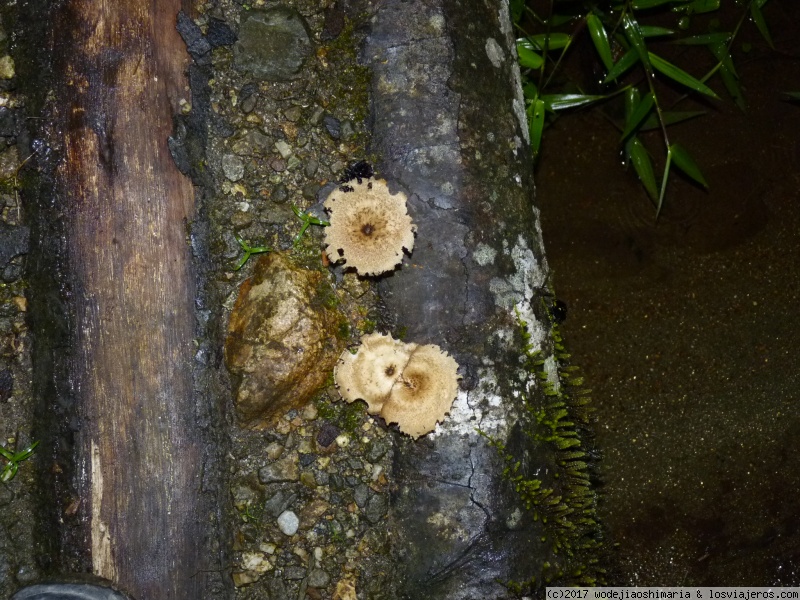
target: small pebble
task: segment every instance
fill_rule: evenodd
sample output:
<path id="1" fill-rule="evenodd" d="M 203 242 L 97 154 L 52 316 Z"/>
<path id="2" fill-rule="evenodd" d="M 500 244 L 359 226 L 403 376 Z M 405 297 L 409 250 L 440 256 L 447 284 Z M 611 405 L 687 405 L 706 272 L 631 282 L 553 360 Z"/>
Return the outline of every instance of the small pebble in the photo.
<path id="1" fill-rule="evenodd" d="M 299 520 L 296 514 L 292 511 L 285 511 L 278 517 L 277 522 L 278 526 L 282 533 L 288 536 L 294 535 L 299 530 Z"/>

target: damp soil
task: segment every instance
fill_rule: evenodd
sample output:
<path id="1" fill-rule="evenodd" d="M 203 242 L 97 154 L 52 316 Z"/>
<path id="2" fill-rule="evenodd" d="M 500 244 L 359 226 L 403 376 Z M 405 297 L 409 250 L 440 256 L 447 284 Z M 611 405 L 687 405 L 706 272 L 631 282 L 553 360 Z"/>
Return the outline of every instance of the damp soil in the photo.
<path id="1" fill-rule="evenodd" d="M 773 2 L 767 15 L 778 51 L 770 51 L 756 35 L 744 34 L 754 49 L 735 54 L 749 109 L 745 115 L 728 101 L 703 105 L 709 115 L 670 129 L 672 137 L 691 150 L 711 186 L 708 193 L 679 177 L 672 178 L 660 219 L 634 176 L 619 164 L 618 133 L 598 110 L 560 119 L 547 133 L 537 180 L 544 238 L 558 296 L 570 307 L 563 328 L 574 362 L 584 367 L 597 409 L 596 442 L 602 452 L 600 513 L 610 540 L 618 545 L 610 562 L 610 585 L 800 585 L 800 502 L 796 494 L 800 480 L 800 456 L 794 451 L 800 423 L 796 408 L 800 393 L 796 353 L 800 338 L 798 307 L 800 288 L 800 141 L 800 106 L 787 102 L 780 92 L 800 87 L 800 10 L 791 2 Z M 682 102 L 677 109 L 694 110 L 690 102 Z"/>

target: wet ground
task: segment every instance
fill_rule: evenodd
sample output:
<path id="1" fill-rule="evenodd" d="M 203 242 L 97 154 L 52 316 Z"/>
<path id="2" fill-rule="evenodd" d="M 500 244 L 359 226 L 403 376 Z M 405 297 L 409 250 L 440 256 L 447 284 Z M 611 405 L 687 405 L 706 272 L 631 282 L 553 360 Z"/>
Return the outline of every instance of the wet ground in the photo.
<path id="1" fill-rule="evenodd" d="M 602 451 L 603 521 L 617 546 L 609 582 L 621 585 L 800 585 L 800 458 L 795 449 L 800 428 L 797 348 L 800 344 L 800 243 L 800 105 L 788 103 L 780 92 L 800 88 L 800 11 L 792 2 L 774 1 L 767 15 L 779 53 L 771 51 L 753 35 L 754 50 L 735 55 L 750 109 L 744 115 L 729 102 L 714 102 L 708 115 L 669 132 L 693 153 L 711 185 L 708 194 L 677 177 L 671 182 L 661 218 L 655 223 L 653 208 L 632 173 L 624 171 L 618 160 L 617 133 L 597 110 L 564 118 L 549 129 L 537 179 L 544 236 L 558 296 L 569 304 L 569 315 L 563 329 L 575 363 L 584 367 L 597 409 L 597 443 Z M 690 102 L 677 108 L 692 111 Z M 724 95 L 721 83 L 711 82 Z"/>

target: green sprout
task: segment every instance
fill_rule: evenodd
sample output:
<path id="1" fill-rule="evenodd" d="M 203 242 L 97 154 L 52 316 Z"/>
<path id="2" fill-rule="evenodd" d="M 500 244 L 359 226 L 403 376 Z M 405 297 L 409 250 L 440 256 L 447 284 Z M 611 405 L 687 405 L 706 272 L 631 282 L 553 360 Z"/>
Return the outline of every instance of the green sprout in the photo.
<path id="1" fill-rule="evenodd" d="M 304 234 L 310 225 L 329 226 L 330 222 L 322 220 L 298 209 L 295 205 L 291 205 L 292 209 L 295 214 L 303 223 L 299 232 L 294 239 L 294 244 L 297 244 Z"/>
<path id="2" fill-rule="evenodd" d="M 244 255 L 243 256 L 236 265 L 233 270 L 236 271 L 240 270 L 249 259 L 251 255 L 269 252 L 273 249 L 266 246 L 260 246 L 252 247 L 237 234 L 233 234 L 236 240 L 244 251 Z"/>
<path id="3" fill-rule="evenodd" d="M 19 463 L 31 457 L 35 449 L 39 445 L 39 440 L 31 444 L 19 452 L 13 452 L 0 445 L 0 454 L 7 462 L 0 473 L 0 482 L 6 483 L 12 480 L 18 472 L 19 467 Z"/>

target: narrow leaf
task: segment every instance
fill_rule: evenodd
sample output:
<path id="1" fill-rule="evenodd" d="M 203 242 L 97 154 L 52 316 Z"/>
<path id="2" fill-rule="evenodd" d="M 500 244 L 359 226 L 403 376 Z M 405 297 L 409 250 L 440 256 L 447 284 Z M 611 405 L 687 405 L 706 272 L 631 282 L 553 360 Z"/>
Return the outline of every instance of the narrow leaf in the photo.
<path id="1" fill-rule="evenodd" d="M 750 5 L 751 16 L 758 29 L 762 36 L 771 48 L 774 49 L 774 47 L 770 32 L 767 26 L 760 8 L 756 2 L 752 2 Z"/>
<path id="2" fill-rule="evenodd" d="M 631 3 L 631 7 L 635 10 L 640 10 L 652 8 L 665 4 L 682 0 L 635 0 Z"/>
<path id="3" fill-rule="evenodd" d="M 617 62 L 609 71 L 603 83 L 608 83 L 618 78 L 619 77 L 636 64 L 639 59 L 638 53 L 634 49 L 630 49 Z"/>
<path id="4" fill-rule="evenodd" d="M 523 94 L 526 99 L 530 100 L 534 100 L 538 95 L 538 90 L 536 85 L 533 82 L 527 81 L 523 87 Z"/>
<path id="5" fill-rule="evenodd" d="M 694 0 L 685 7 L 681 7 L 689 14 L 698 14 L 716 11 L 720 6 L 720 0 Z"/>
<path id="6" fill-rule="evenodd" d="M 637 136 L 632 136 L 628 141 L 626 145 L 626 152 L 632 163 L 637 174 L 649 196 L 655 201 L 658 195 L 658 191 L 653 170 L 652 162 L 648 153 L 644 146 Z"/>
<path id="7" fill-rule="evenodd" d="M 800 100 L 800 92 L 783 92 L 791 99 L 796 100 Z"/>
<path id="8" fill-rule="evenodd" d="M 627 120 L 625 129 L 622 135 L 622 140 L 624 140 L 634 132 L 652 109 L 654 104 L 654 98 L 652 93 L 647 93 L 633 110 L 628 119 Z"/>
<path id="9" fill-rule="evenodd" d="M 629 14 L 625 14 L 623 21 L 623 26 L 626 36 L 638 55 L 648 74 L 652 74 L 652 68 L 650 62 L 650 56 L 648 52 L 640 29 L 637 21 Z"/>
<path id="10" fill-rule="evenodd" d="M 664 27 L 645 25 L 640 25 L 640 29 L 643 37 L 647 38 L 651 37 L 655 37 L 667 35 L 671 35 L 675 33 L 675 31 Z"/>
<path id="11" fill-rule="evenodd" d="M 586 18 L 586 22 L 592 39 L 596 49 L 606 69 L 610 71 L 614 64 L 611 50 L 607 34 L 598 16 L 590 11 Z"/>
<path id="12" fill-rule="evenodd" d="M 559 49 L 568 46 L 571 40 L 571 36 L 564 33 L 550 33 L 548 34 L 539 34 L 523 38 L 524 41 L 529 41 L 533 49 L 539 50 L 543 50 L 546 46 L 550 49 Z"/>
<path id="13" fill-rule="evenodd" d="M 746 104 L 743 93 L 739 85 L 738 77 L 734 74 L 730 72 L 726 66 L 722 65 L 719 70 L 720 76 L 727 90 L 737 107 L 744 112 L 746 112 Z"/>
<path id="14" fill-rule="evenodd" d="M 523 67 L 533 69 L 540 69 L 544 61 L 542 57 L 531 49 L 531 43 L 524 39 L 522 40 L 517 40 L 517 51 L 519 63 Z"/>
<path id="15" fill-rule="evenodd" d="M 690 45 L 702 45 L 722 43 L 723 44 L 727 44 L 730 39 L 731 33 L 729 32 L 720 32 L 718 33 L 714 33 L 691 36 L 672 41 L 673 44 Z"/>
<path id="16" fill-rule="evenodd" d="M 672 147 L 668 148 L 666 161 L 662 179 L 661 187 L 657 202 L 656 217 L 657 219 L 659 215 L 662 207 L 667 185 L 668 182 L 672 159 Z"/>
<path id="17" fill-rule="evenodd" d="M 574 108 L 587 105 L 596 102 L 607 99 L 607 96 L 601 95 L 567 94 L 554 94 L 542 96 L 542 100 L 548 110 L 556 111 Z"/>
<path id="18" fill-rule="evenodd" d="M 729 73 L 737 77 L 738 77 L 727 45 L 727 41 L 714 42 L 716 43 L 709 44 L 708 48 L 723 67 L 727 69 Z"/>
<path id="19" fill-rule="evenodd" d="M 510 10 L 512 23 L 516 24 L 520 22 L 521 18 L 524 13 L 525 5 L 525 0 L 510 0 Z"/>
<path id="20" fill-rule="evenodd" d="M 707 189 L 708 185 L 699 168 L 686 149 L 676 143 L 670 145 L 669 151 L 676 166 L 683 172 L 695 181 Z"/>
<path id="21" fill-rule="evenodd" d="M 700 81 L 674 65 L 654 54 L 650 52 L 649 57 L 653 67 L 668 77 L 694 90 L 710 96 L 716 99 L 720 98 L 707 86 Z"/>
<path id="22" fill-rule="evenodd" d="M 532 151 L 534 155 L 534 161 L 538 158 L 543 132 L 545 116 L 545 104 L 541 99 L 537 99 L 529 105 L 528 110 L 529 127 Z"/>

